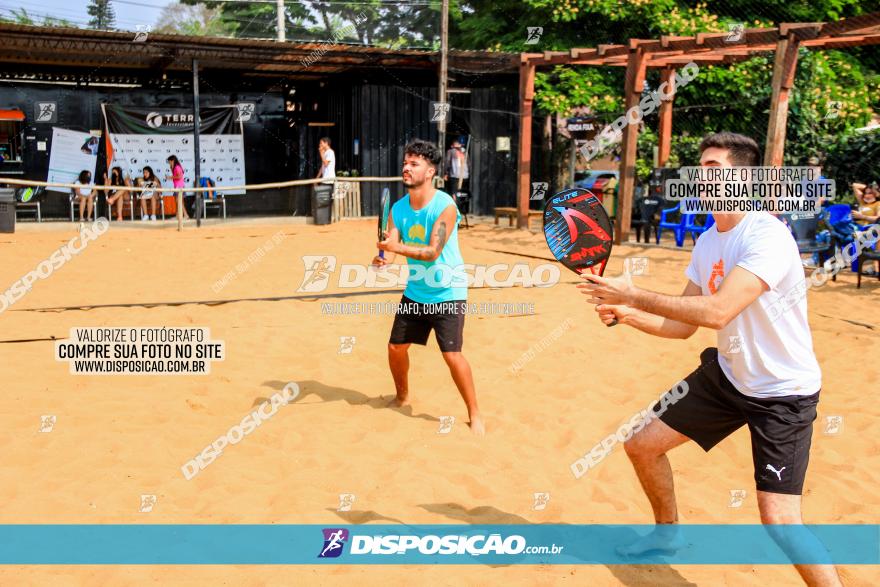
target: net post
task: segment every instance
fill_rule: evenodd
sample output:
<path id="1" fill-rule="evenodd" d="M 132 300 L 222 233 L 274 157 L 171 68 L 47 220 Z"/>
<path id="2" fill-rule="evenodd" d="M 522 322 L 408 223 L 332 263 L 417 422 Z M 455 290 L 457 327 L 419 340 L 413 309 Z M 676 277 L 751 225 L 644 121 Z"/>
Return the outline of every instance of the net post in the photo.
<path id="1" fill-rule="evenodd" d="M 182 230 L 182 221 L 183 217 L 182 213 L 183 199 L 183 189 L 177 191 L 177 204 L 176 208 L 177 218 L 177 230 L 180 231 Z"/>
<path id="2" fill-rule="evenodd" d="M 192 60 L 193 86 L 193 113 L 194 117 L 193 132 L 194 160 L 194 168 L 195 173 L 194 184 L 196 188 L 201 188 L 200 149 L 200 106 L 199 102 L 200 98 L 199 85 L 199 66 L 197 58 Z M 197 227 L 201 227 L 201 220 L 204 213 L 204 192 L 196 190 L 194 211 L 196 218 L 196 223 Z"/>

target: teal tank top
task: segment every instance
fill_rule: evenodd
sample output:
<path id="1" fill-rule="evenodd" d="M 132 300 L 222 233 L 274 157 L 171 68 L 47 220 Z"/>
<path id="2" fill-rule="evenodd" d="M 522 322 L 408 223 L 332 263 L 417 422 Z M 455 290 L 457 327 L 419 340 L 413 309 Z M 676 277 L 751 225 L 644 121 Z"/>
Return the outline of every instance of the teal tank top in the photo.
<path id="1" fill-rule="evenodd" d="M 452 197 L 445 192 L 437 190 L 429 202 L 421 210 L 415 210 L 411 207 L 409 194 L 395 203 L 392 208 L 392 218 L 404 244 L 411 246 L 423 247 L 428 245 L 434 229 L 434 223 L 449 206 L 456 207 L 456 221 L 439 256 L 435 261 L 429 262 L 407 258 L 408 266 L 408 279 L 404 295 L 417 302 L 426 304 L 453 301 L 462 301 L 467 299 L 467 277 L 458 242 L 458 226 L 461 216 Z"/>

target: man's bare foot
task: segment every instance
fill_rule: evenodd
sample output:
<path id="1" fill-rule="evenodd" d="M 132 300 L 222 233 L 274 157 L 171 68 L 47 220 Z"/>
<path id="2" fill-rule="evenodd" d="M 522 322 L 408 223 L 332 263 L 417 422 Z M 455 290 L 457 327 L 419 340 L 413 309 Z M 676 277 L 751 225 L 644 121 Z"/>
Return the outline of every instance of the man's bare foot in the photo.
<path id="1" fill-rule="evenodd" d="M 396 408 L 400 408 L 409 405 L 408 396 L 397 396 L 388 401 L 387 407 Z"/>
<path id="2" fill-rule="evenodd" d="M 619 555 L 630 557 L 636 557 L 647 554 L 662 554 L 671 555 L 686 545 L 684 540 L 681 535 L 680 530 L 677 524 L 657 524 L 650 534 L 642 537 L 630 544 L 617 547 L 616 550 Z"/>
<path id="3" fill-rule="evenodd" d="M 471 417 L 469 424 L 472 432 L 479 436 L 485 436 L 485 427 L 481 417 L 479 415 L 475 415 Z"/>

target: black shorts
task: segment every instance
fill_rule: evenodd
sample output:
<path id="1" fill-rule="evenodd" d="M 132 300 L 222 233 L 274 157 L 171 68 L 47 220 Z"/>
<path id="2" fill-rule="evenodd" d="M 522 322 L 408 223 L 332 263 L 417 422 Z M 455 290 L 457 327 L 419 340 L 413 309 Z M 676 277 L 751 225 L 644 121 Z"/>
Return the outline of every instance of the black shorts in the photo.
<path id="1" fill-rule="evenodd" d="M 391 332 L 389 344 L 402 344 L 413 343 L 426 346 L 431 330 L 433 329 L 439 346 L 442 352 L 460 352 L 463 345 L 463 332 L 466 301 L 456 301 L 428 304 L 418 303 L 403 295 L 397 310 Z"/>
<path id="2" fill-rule="evenodd" d="M 685 395 L 677 401 L 662 402 L 668 405 L 664 413 L 660 414 L 661 403 L 654 407 L 659 419 L 675 430 L 693 440 L 707 451 L 743 425 L 748 425 L 751 435 L 755 482 L 758 490 L 775 493 L 801 495 L 808 463 L 813 423 L 820 392 L 807 396 L 792 395 L 774 398 L 755 398 L 741 394 L 726 377 L 719 366 L 717 348 L 707 348 L 701 354 L 701 365 L 684 380 L 688 385 Z"/>

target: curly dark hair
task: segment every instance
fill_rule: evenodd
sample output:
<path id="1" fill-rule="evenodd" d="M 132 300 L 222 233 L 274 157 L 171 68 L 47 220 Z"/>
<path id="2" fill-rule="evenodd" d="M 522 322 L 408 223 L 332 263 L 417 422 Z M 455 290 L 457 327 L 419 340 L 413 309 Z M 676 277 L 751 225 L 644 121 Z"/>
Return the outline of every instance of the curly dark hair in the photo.
<path id="1" fill-rule="evenodd" d="M 405 156 L 412 155 L 419 156 L 423 158 L 436 169 L 439 165 L 441 161 L 441 153 L 437 146 L 432 142 L 420 139 L 415 139 L 406 144 L 404 152 Z"/>

